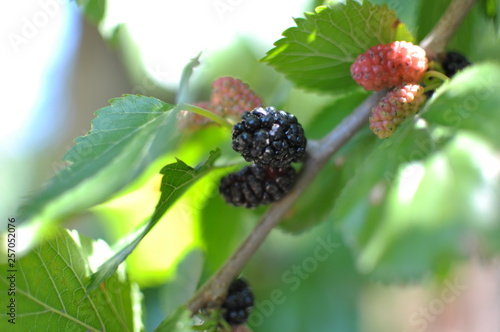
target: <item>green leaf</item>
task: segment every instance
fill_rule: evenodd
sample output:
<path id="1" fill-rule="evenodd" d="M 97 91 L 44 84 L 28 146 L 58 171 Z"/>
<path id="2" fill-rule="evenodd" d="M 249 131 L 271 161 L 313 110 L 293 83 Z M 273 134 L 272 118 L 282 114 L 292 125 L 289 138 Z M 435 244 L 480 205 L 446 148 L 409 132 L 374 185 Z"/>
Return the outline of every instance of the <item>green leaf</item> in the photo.
<path id="1" fill-rule="evenodd" d="M 430 122 L 459 130 L 466 130 L 471 131 L 487 139 L 496 146 L 500 146 L 500 135 L 498 135 L 500 123 L 500 96 L 498 92 L 500 89 L 500 65 L 493 63 L 484 63 L 467 68 L 453 77 L 453 79 L 436 91 L 435 95 L 427 104 L 422 113 L 424 118 Z"/>
<path id="2" fill-rule="evenodd" d="M 16 322 L 14 330 L 7 320 L 6 310 L 0 311 L 0 331 L 28 331 L 36 327 L 49 331 L 144 331 L 141 320 L 142 310 L 141 295 L 137 287 L 128 281 L 124 268 L 117 271 L 97 289 L 88 294 L 85 287 L 92 269 L 110 253 L 109 247 L 102 241 L 95 242 L 73 231 L 58 229 L 52 237 L 44 240 L 25 256 L 21 257 L 17 260 L 14 272 L 9 272 L 15 275 Z M 0 283 L 3 289 L 7 289 L 10 281 L 2 276 Z M 1 265 L 2 272 L 8 270 L 7 265 Z"/>
<path id="3" fill-rule="evenodd" d="M 19 217 L 23 221 L 36 218 L 40 218 L 48 223 L 68 214 L 76 212 L 102 202 L 134 180 L 153 161 L 167 151 L 173 143 L 176 112 L 172 111 L 175 107 L 154 98 L 135 95 L 127 95 L 120 98 L 112 99 L 109 106 L 101 109 L 96 112 L 97 117 L 92 121 L 92 129 L 87 135 L 76 139 L 75 144 L 63 158 L 69 165 L 58 173 L 43 190 L 30 199 L 25 205 L 20 208 Z"/>
<path id="4" fill-rule="evenodd" d="M 106 4 L 107 6 L 106 0 L 77 0 L 77 3 L 82 10 L 86 18 L 90 20 L 94 24 L 98 25 L 104 17 L 106 12 Z"/>
<path id="5" fill-rule="evenodd" d="M 185 307 L 181 306 L 170 316 L 166 319 L 160 323 L 160 325 L 153 331 L 158 332 L 191 332 L 192 322 L 191 316 L 191 312 Z"/>
<path id="6" fill-rule="evenodd" d="M 372 151 L 364 156 L 364 161 L 358 163 L 359 167 L 355 168 L 347 184 L 342 191 L 334 206 L 331 220 L 338 224 L 344 235 L 346 242 L 350 244 L 356 253 L 362 252 L 367 244 L 377 232 L 385 211 L 388 191 L 398 177 L 398 169 L 404 165 L 423 159 L 433 153 L 448 140 L 448 136 L 432 137 L 429 128 L 424 127 L 421 120 L 414 118 L 401 126 L 390 138 L 379 141 Z"/>
<path id="7" fill-rule="evenodd" d="M 415 14 L 419 12 L 420 6 L 422 0 L 403 1 L 397 0 L 370 0 L 370 3 L 380 5 L 386 4 L 389 8 L 397 13 L 397 17 L 401 20 L 410 31 L 415 32 L 418 27 L 418 21 L 417 23 L 418 15 Z"/>
<path id="8" fill-rule="evenodd" d="M 440 267 L 449 265 L 458 258 L 466 255 L 463 242 L 467 238 L 473 238 L 484 245 L 487 239 L 480 233 L 499 232 L 500 210 L 497 203 L 500 199 L 499 173 L 500 163 L 494 156 L 495 151 L 481 140 L 471 134 L 459 134 L 442 149 L 425 160 L 401 167 L 396 181 L 389 191 L 387 203 L 382 218 L 378 219 L 377 230 L 360 253 L 359 266 L 366 270 L 372 270 L 375 276 L 382 278 L 390 276 L 411 277 L 420 276 L 430 271 L 439 272 Z"/>
<path id="9" fill-rule="evenodd" d="M 137 246 L 140 242 L 157 223 L 168 209 L 179 199 L 186 190 L 213 168 L 213 164 L 220 155 L 220 150 L 211 151 L 209 158 L 195 168 L 190 167 L 180 160 L 175 163 L 167 165 L 159 172 L 163 175 L 161 185 L 161 196 L 153 214 L 147 224 L 128 236 L 124 243 L 115 253 L 112 257 L 102 264 L 92 276 L 88 286 L 88 290 L 93 290 L 101 283 L 108 278 Z"/>
<path id="10" fill-rule="evenodd" d="M 297 27 L 288 28 L 283 34 L 285 38 L 278 40 L 275 44 L 275 48 L 269 51 L 263 59 L 297 85 L 306 89 L 333 93 L 337 93 L 358 87 L 350 74 L 350 67 L 360 53 L 365 52 L 370 46 L 389 43 L 397 38 L 399 22 L 394 11 L 389 10 L 387 6 L 379 6 L 373 5 L 366 1 L 361 5 L 355 1 L 349 0 L 344 4 L 337 4 L 330 7 L 317 7 L 315 13 L 305 13 L 306 19 L 300 18 L 295 20 Z"/>

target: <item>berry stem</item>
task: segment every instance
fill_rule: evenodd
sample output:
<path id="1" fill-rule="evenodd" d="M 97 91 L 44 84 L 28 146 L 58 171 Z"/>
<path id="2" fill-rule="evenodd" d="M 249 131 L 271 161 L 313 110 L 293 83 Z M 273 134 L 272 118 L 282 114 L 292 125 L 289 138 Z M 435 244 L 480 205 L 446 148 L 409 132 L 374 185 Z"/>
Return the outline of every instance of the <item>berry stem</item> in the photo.
<path id="1" fill-rule="evenodd" d="M 450 78 L 444 74 L 438 71 L 432 70 L 428 71 L 427 71 L 423 79 L 423 82 L 425 86 L 424 91 L 425 92 L 432 91 L 430 90 L 435 90 L 440 87 L 443 83 L 444 82 L 450 80 Z M 438 83 L 434 80 L 431 79 L 435 78 L 439 80 Z"/>
<path id="2" fill-rule="evenodd" d="M 230 122 L 216 114 L 213 113 L 207 110 L 190 104 L 183 103 L 179 105 L 180 109 L 195 113 L 210 119 L 231 131 L 233 126 Z"/>
<path id="3" fill-rule="evenodd" d="M 431 71 L 427 71 L 424 77 L 424 80 L 426 80 L 430 78 L 436 78 L 444 82 L 444 81 L 448 81 L 450 78 L 444 74 L 440 72 L 432 70 Z"/>
<path id="4" fill-rule="evenodd" d="M 436 90 L 438 88 L 443 84 L 441 83 L 436 83 L 438 84 L 428 85 L 424 88 L 424 93 L 430 91 Z"/>

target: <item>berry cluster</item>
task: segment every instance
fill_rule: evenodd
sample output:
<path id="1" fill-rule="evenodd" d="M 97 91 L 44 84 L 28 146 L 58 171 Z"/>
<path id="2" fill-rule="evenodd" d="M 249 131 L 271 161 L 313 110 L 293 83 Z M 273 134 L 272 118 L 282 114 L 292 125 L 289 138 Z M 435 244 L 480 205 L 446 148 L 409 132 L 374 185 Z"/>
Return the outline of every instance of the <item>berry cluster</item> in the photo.
<path id="1" fill-rule="evenodd" d="M 258 107 L 262 105 L 262 101 L 249 86 L 238 79 L 230 77 L 221 77 L 214 81 L 212 85 L 212 91 L 210 101 L 205 101 L 193 103 L 194 105 L 207 110 L 222 117 L 236 121 L 239 119 L 243 112 Z M 179 128 L 186 130 L 195 130 L 214 122 L 204 116 L 183 110 L 179 112 Z"/>
<path id="2" fill-rule="evenodd" d="M 230 325 L 235 326 L 240 325 L 246 322 L 254 303 L 254 298 L 253 293 L 247 282 L 242 279 L 236 279 L 229 286 L 227 295 L 222 305 L 223 315 L 224 318 Z"/>
<path id="3" fill-rule="evenodd" d="M 387 88 L 391 89 L 372 110 L 372 115 L 370 119 L 370 129 L 380 138 L 389 137 L 405 120 L 409 116 L 417 112 L 425 101 L 424 89 L 419 84 L 428 68 L 428 61 L 425 50 L 420 47 L 409 42 L 397 41 L 386 45 L 380 45 L 372 47 L 366 52 L 359 55 L 351 67 L 351 75 L 356 82 L 367 90 L 378 91 Z"/>
<path id="4" fill-rule="evenodd" d="M 219 191 L 227 203 L 237 206 L 243 206 L 247 208 L 253 208 L 262 204 L 269 204 L 279 200 L 291 190 L 296 180 L 296 173 L 294 168 L 290 166 L 291 162 L 303 162 L 305 155 L 307 142 L 304 131 L 294 115 L 283 111 L 278 111 L 273 107 L 259 108 L 254 109 L 250 112 L 244 112 L 241 121 L 234 125 L 232 135 L 232 148 L 243 156 L 245 160 L 254 162 L 254 164 L 246 167 L 239 171 L 228 175 L 221 180 Z"/>

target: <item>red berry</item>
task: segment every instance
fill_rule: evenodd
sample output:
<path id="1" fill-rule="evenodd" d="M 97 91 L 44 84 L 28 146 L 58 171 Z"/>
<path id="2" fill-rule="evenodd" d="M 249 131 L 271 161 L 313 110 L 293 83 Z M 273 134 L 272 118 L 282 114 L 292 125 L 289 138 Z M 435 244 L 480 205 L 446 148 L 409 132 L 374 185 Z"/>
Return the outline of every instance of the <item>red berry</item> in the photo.
<path id="1" fill-rule="evenodd" d="M 367 90 L 376 91 L 392 87 L 405 82 L 417 83 L 422 80 L 424 74 L 428 67 L 428 61 L 425 50 L 420 47 L 409 42 L 401 41 L 397 41 L 386 45 L 379 45 L 372 47 L 366 52 L 359 55 L 356 60 L 351 66 L 351 75 L 356 82 Z"/>
<path id="2" fill-rule="evenodd" d="M 262 106 L 262 101 L 249 87 L 249 86 L 238 79 L 230 77 L 221 77 L 213 82 L 212 87 L 211 100 L 206 102 L 199 102 L 192 104 L 207 110 L 224 118 L 229 118 L 235 121 L 239 120 L 244 112 L 253 110 L 255 108 Z M 213 122 L 209 119 L 197 114 L 185 111 L 179 112 L 179 127 L 185 130 L 195 130 Z"/>
<path id="3" fill-rule="evenodd" d="M 379 102 L 372 110 L 372 115 L 369 120 L 370 122 L 370 129 L 380 138 L 386 138 L 392 135 L 395 130 L 405 121 L 408 116 L 417 113 L 426 99 L 423 87 L 417 84 L 404 84 L 404 83 L 397 86 L 388 92 L 386 96 L 382 98 Z"/>
<path id="4" fill-rule="evenodd" d="M 216 112 L 223 117 L 230 117 L 238 120 L 245 111 L 249 111 L 262 106 L 262 101 L 249 87 L 249 86 L 238 79 L 230 77 L 221 77 L 214 81 L 212 85 L 212 89 L 211 104 L 215 106 Z"/>

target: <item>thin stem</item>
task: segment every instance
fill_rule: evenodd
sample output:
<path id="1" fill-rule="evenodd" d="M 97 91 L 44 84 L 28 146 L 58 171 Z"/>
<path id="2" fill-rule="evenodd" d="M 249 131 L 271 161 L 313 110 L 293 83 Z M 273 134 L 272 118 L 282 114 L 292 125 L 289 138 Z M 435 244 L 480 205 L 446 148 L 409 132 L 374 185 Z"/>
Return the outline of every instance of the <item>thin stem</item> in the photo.
<path id="1" fill-rule="evenodd" d="M 195 113 L 210 119 L 224 127 L 230 130 L 232 130 L 233 124 L 232 124 L 225 119 L 209 111 L 199 107 L 190 104 L 182 103 L 179 107 L 180 109 Z"/>
<path id="2" fill-rule="evenodd" d="M 429 85 L 424 88 L 424 93 L 430 91 L 436 90 L 438 88 L 442 85 L 442 83 L 438 83 L 438 84 Z"/>
<path id="3" fill-rule="evenodd" d="M 456 0 L 450 4 L 450 5 L 434 28 L 419 45 L 425 49 L 429 58 L 434 59 L 436 58 L 438 54 L 442 53 L 460 25 L 473 6 L 478 0 Z"/>
<path id="4" fill-rule="evenodd" d="M 430 71 L 428 71 L 425 73 L 424 80 L 431 78 L 436 78 L 444 82 L 444 81 L 448 81 L 450 78 L 444 74 L 440 72 L 432 70 Z"/>

